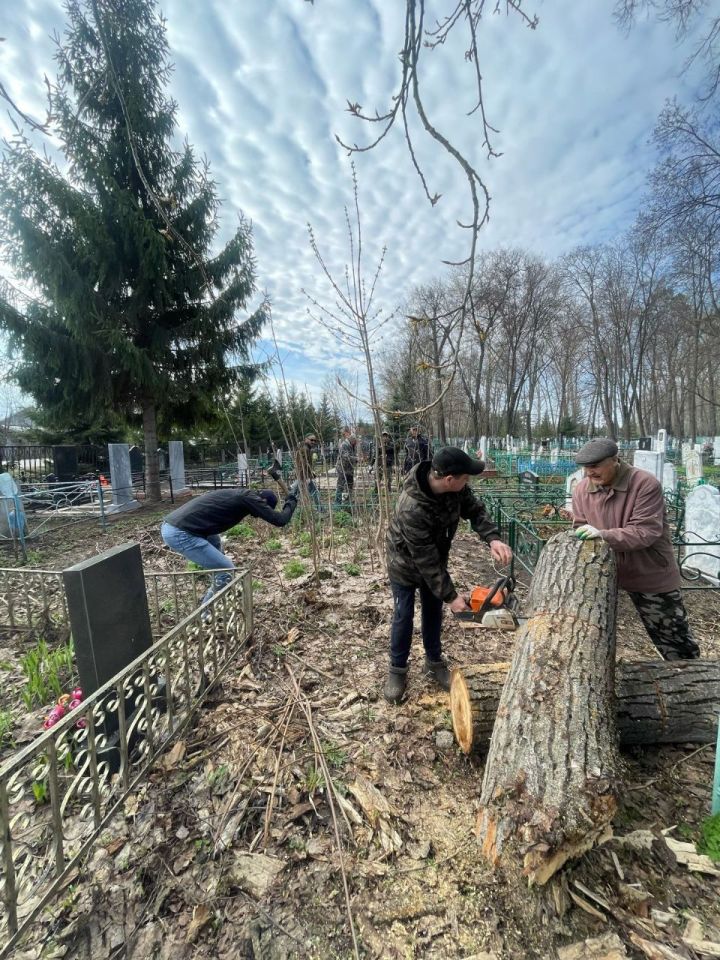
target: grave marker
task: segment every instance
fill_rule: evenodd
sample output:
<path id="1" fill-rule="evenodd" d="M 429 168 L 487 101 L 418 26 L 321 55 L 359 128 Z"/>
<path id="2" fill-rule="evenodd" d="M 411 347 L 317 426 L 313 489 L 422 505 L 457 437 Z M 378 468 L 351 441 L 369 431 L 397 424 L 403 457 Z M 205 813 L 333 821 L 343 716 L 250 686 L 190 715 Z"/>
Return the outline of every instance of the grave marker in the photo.
<path id="1" fill-rule="evenodd" d="M 169 467 L 173 496 L 183 495 L 189 492 L 185 477 L 184 450 L 182 441 L 169 441 L 168 445 L 169 455 Z"/>
<path id="2" fill-rule="evenodd" d="M 633 465 L 637 468 L 653 474 L 662 485 L 663 480 L 664 458 L 664 454 L 657 451 L 653 451 L 644 449 L 635 451 Z"/>
<path id="3" fill-rule="evenodd" d="M 566 496 L 565 509 L 572 510 L 572 493 L 579 482 L 583 479 L 584 473 L 583 469 L 581 468 L 568 476 L 566 480 Z"/>
<path id="4" fill-rule="evenodd" d="M 151 646 L 152 637 L 140 548 L 139 544 L 123 544 L 62 571 L 81 686 L 85 695 L 91 694 Z"/>
<path id="5" fill-rule="evenodd" d="M 73 445 L 59 445 L 53 447 L 53 472 L 58 482 L 69 482 L 75 480 L 78 472 L 78 462 L 77 447 Z"/>
<path id="6" fill-rule="evenodd" d="M 657 435 L 656 440 L 656 444 L 655 448 L 658 452 L 663 453 L 667 453 L 667 431 L 664 429 L 659 429 Z"/>
<path id="7" fill-rule="evenodd" d="M 129 449 L 130 469 L 132 474 L 142 474 L 144 470 L 144 456 L 142 451 L 138 446 L 134 445 Z"/>
<path id="8" fill-rule="evenodd" d="M 707 485 L 697 487 L 688 494 L 686 501 L 685 526 L 685 538 L 691 542 L 685 549 L 686 567 L 699 571 L 716 585 L 720 584 L 720 492 L 717 488 Z"/>
<path id="9" fill-rule="evenodd" d="M 713 446 L 713 458 L 714 466 L 720 466 L 720 436 L 715 436 Z"/>
<path id="10" fill-rule="evenodd" d="M 652 437 L 641 437 L 638 441 L 638 450 L 643 451 L 652 451 Z"/>
<path id="11" fill-rule="evenodd" d="M 669 492 L 674 493 L 677 488 L 677 473 L 674 464 L 668 462 L 664 464 L 662 484 L 664 492 Z"/>
<path id="12" fill-rule="evenodd" d="M 129 444 L 109 444 L 108 449 L 111 479 L 112 503 L 107 509 L 107 514 L 114 514 L 138 508 L 140 505 L 133 495 L 132 478 L 130 466 Z"/>
<path id="13" fill-rule="evenodd" d="M 238 484 L 242 487 L 249 487 L 249 473 L 248 458 L 245 453 L 237 453 L 238 473 Z"/>
<path id="14" fill-rule="evenodd" d="M 685 461 L 686 479 L 689 486 L 697 485 L 703 476 L 703 471 L 702 458 L 700 453 L 696 451 L 690 451 Z"/>

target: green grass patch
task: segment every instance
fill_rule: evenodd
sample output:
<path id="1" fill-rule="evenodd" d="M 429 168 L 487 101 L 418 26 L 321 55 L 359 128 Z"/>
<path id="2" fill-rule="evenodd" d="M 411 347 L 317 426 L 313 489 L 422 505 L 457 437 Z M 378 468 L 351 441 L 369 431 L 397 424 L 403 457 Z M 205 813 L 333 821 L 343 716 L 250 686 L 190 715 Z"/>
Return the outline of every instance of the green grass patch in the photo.
<path id="1" fill-rule="evenodd" d="M 334 514 L 333 521 L 334 525 L 339 528 L 348 528 L 353 526 L 353 520 L 351 514 L 344 510 L 337 510 Z"/>
<path id="2" fill-rule="evenodd" d="M 229 529 L 226 534 L 229 538 L 236 539 L 244 539 L 246 540 L 255 538 L 255 531 L 248 523 L 239 523 Z"/>
<path id="3" fill-rule="evenodd" d="M 271 552 L 276 552 L 282 549 L 282 543 L 278 538 L 273 538 L 266 541 L 265 545 L 265 549 Z"/>
<path id="4" fill-rule="evenodd" d="M 345 563 L 344 568 L 345 572 L 350 576 L 359 576 L 361 573 L 361 569 L 359 565 L 355 563 Z"/>
<path id="5" fill-rule="evenodd" d="M 312 553 L 312 548 L 308 545 L 303 545 L 298 550 L 298 555 L 303 558 L 307 558 L 311 557 Z"/>
<path id="6" fill-rule="evenodd" d="M 263 582 L 258 580 L 252 580 L 252 588 L 254 592 L 262 592 L 265 588 Z"/>
<path id="7" fill-rule="evenodd" d="M 707 855 L 714 862 L 720 862 L 720 812 L 705 819 L 700 826 L 700 839 L 697 844 L 697 849 L 699 853 Z"/>
<path id="8" fill-rule="evenodd" d="M 13 746 L 14 742 L 10 734 L 13 726 L 13 714 L 8 710 L 2 710 L 0 713 L 0 748 L 7 746 Z"/>
<path id="9" fill-rule="evenodd" d="M 20 661 L 21 669 L 26 679 L 26 685 L 22 695 L 25 704 L 28 710 L 47 704 L 61 695 L 63 691 L 63 684 L 69 682 L 73 674 L 74 658 L 72 639 L 58 648 L 51 650 L 44 639 L 40 639 L 36 647 L 28 652 Z"/>
<path id="10" fill-rule="evenodd" d="M 284 566 L 283 571 L 284 575 L 289 579 L 294 579 L 298 578 L 306 573 L 306 565 L 299 560 L 292 560 Z"/>
<path id="11" fill-rule="evenodd" d="M 204 570 L 205 568 L 195 562 L 196 561 L 189 560 L 186 563 L 186 569 L 191 572 Z"/>
<path id="12" fill-rule="evenodd" d="M 312 543 L 312 535 L 311 531 L 305 530 L 301 530 L 296 533 L 293 539 L 294 545 L 306 545 Z"/>

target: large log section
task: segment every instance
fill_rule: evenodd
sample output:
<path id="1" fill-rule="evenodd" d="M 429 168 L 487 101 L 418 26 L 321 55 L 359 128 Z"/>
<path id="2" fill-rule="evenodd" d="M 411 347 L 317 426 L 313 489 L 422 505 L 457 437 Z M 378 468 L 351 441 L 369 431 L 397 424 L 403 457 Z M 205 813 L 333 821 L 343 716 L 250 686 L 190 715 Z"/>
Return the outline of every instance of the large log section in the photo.
<path id="1" fill-rule="evenodd" d="M 638 744 L 716 743 L 718 716 L 720 709 L 720 661 L 699 660 L 666 662 L 659 660 L 628 663 L 618 662 L 616 666 L 616 724 L 621 746 Z M 453 726 L 458 744 L 465 753 L 486 749 L 491 737 L 502 689 L 509 671 L 510 663 L 493 663 L 459 667 L 454 670 L 450 695 Z"/>
<path id="2" fill-rule="evenodd" d="M 521 865 L 531 883 L 544 884 L 569 858 L 576 857 L 611 834 L 610 823 L 617 808 L 616 781 L 619 765 L 614 705 L 616 575 L 614 554 L 602 540 L 580 541 L 569 531 L 554 536 L 543 550 L 533 578 L 529 601 L 530 618 L 518 633 L 510 671 L 501 696 L 487 760 L 477 821 L 477 837 L 483 853 L 492 864 Z"/>

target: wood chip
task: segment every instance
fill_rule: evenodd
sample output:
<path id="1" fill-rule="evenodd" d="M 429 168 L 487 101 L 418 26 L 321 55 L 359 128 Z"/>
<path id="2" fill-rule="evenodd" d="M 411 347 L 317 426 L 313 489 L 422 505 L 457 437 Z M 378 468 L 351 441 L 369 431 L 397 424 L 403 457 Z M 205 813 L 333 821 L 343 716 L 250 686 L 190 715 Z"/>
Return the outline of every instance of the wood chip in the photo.
<path id="1" fill-rule="evenodd" d="M 690 938 L 682 937 L 683 942 L 696 953 L 703 956 L 720 958 L 720 943 L 713 942 L 705 940 L 699 940 Z"/>
<path id="2" fill-rule="evenodd" d="M 592 938 L 558 949 L 558 960 L 626 960 L 628 955 L 622 941 L 615 932 L 610 931 L 599 937 Z"/>
<path id="3" fill-rule="evenodd" d="M 587 913 L 600 921 L 606 922 L 606 916 L 596 909 L 587 901 L 572 890 L 568 890 L 569 895 L 575 904 Z"/>
<path id="4" fill-rule="evenodd" d="M 673 852 L 678 862 L 686 866 L 690 872 L 696 872 L 713 876 L 720 876 L 720 865 L 714 863 L 708 856 L 697 853 L 694 844 L 678 841 L 670 837 L 664 837 L 665 841 L 670 850 Z"/>
<path id="5" fill-rule="evenodd" d="M 687 960 L 685 955 L 679 953 L 667 945 L 658 942 L 645 939 L 633 932 L 629 932 L 630 941 L 641 950 L 649 960 Z"/>
<path id="6" fill-rule="evenodd" d="M 188 927 L 186 938 L 187 943 L 193 943 L 196 939 L 200 932 L 213 918 L 213 913 L 206 904 L 200 904 L 194 908 L 192 919 Z"/>

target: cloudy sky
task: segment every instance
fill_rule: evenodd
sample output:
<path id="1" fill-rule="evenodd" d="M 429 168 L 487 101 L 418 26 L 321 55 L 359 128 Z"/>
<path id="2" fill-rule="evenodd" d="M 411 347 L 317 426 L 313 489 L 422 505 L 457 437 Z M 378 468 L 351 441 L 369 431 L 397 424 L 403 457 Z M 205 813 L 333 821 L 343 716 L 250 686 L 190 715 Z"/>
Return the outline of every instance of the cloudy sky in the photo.
<path id="1" fill-rule="evenodd" d="M 324 380 L 338 368 L 347 376 L 357 360 L 309 317 L 303 289 L 331 308 L 334 299 L 315 262 L 308 243 L 307 224 L 311 222 L 330 270 L 341 278 L 348 258 L 344 206 L 352 200 L 349 159 L 334 137 L 365 144 L 372 131 L 346 113 L 346 101 L 360 102 L 366 112 L 385 111 L 398 82 L 405 4 L 395 0 L 163 0 L 175 70 L 170 91 L 179 103 L 179 133 L 209 158 L 224 204 L 224 230 L 231 233 L 239 209 L 253 221 L 259 284 L 272 297 L 274 330 L 288 379 L 317 394 Z M 487 113 L 498 132 L 493 146 L 504 155 L 489 162 L 484 158 L 479 117 L 466 115 L 474 105 L 471 65 L 464 59 L 462 42 L 423 52 L 422 87 L 430 120 L 468 156 L 485 180 L 492 196 L 491 220 L 482 232 L 481 247 L 518 245 L 552 258 L 580 244 L 605 241 L 618 235 L 635 219 L 653 157 L 651 135 L 656 116 L 669 96 L 688 97 L 693 77 L 679 75 L 689 46 L 679 46 L 669 26 L 643 20 L 626 36 L 612 19 L 613 0 L 526 0 L 527 11 L 539 14 L 539 29 L 530 32 L 517 16 L 489 15 L 480 28 L 480 58 Z M 456 224 L 469 218 L 467 188 L 459 169 L 434 145 L 419 137 L 417 150 L 432 192 L 443 196 L 434 208 L 427 203 L 398 127 L 376 150 L 357 156 L 366 264 L 371 273 L 383 247 L 388 248 L 375 299 L 386 314 L 395 310 L 414 285 L 426 283 L 443 272 L 442 260 L 463 259 L 469 238 Z M 5 5 L 0 48 L 0 78 L 24 110 L 42 117 L 43 74 L 54 73 L 52 33 L 63 29 L 62 5 L 54 0 L 18 0 Z M 455 4 L 428 0 L 428 23 Z M 2 111 L 0 132 L 10 132 L 10 119 Z M 275 351 L 268 338 L 258 349 Z"/>

